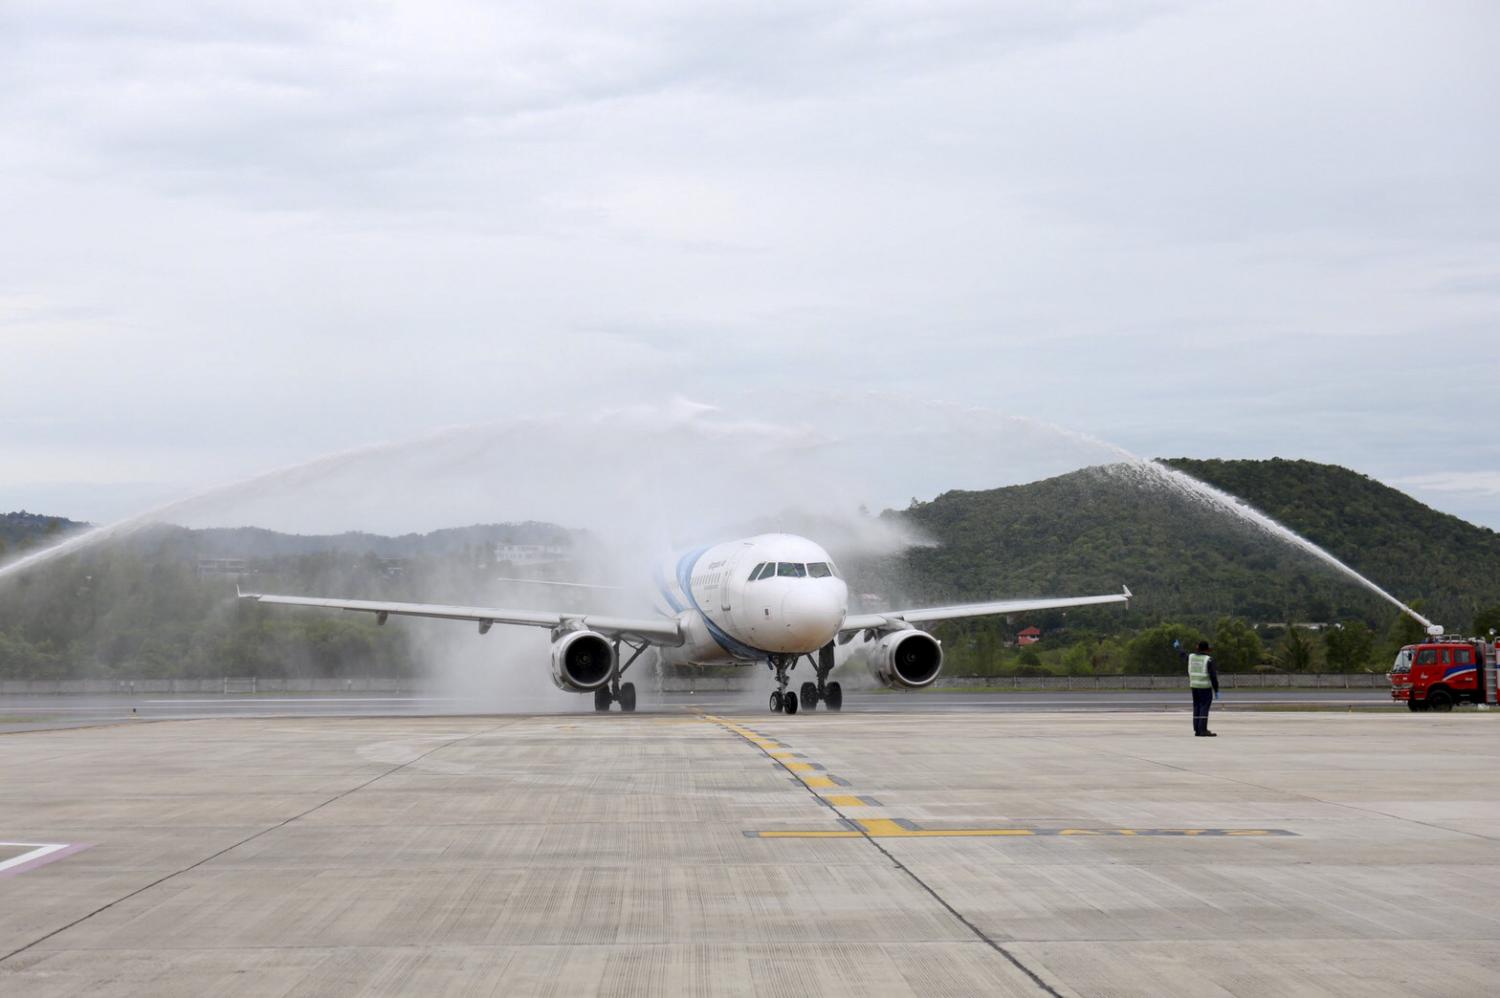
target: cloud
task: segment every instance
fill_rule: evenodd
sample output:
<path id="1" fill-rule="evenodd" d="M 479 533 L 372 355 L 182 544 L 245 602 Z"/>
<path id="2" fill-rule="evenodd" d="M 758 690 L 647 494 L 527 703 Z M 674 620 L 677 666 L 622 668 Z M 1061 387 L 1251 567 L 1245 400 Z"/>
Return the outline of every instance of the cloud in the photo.
<path id="1" fill-rule="evenodd" d="M 1462 470 L 1413 475 L 1394 479 L 1392 484 L 1411 487 L 1439 493 L 1465 493 L 1480 496 L 1500 497 L 1500 471 L 1488 470 Z"/>
<path id="2" fill-rule="evenodd" d="M 1500 219 L 1492 184 L 1500 134 L 1487 126 L 1500 82 L 1491 4 L 1063 2 L 698 3 L 424 3 L 37 0 L 0 6 L 0 209 L 8 237 L 0 243 L 0 425 L 26 429 L 0 460 L 12 489 L 49 482 L 213 482 L 376 441 L 580 404 L 614 412 L 680 395 L 707 402 L 876 390 L 983 405 L 1064 423 L 1143 453 L 1278 454 L 1340 461 L 1386 477 L 1500 457 L 1481 424 L 1447 401 L 1406 388 L 1463 360 L 1465 378 L 1491 384 L 1499 375 L 1490 284 Z"/>

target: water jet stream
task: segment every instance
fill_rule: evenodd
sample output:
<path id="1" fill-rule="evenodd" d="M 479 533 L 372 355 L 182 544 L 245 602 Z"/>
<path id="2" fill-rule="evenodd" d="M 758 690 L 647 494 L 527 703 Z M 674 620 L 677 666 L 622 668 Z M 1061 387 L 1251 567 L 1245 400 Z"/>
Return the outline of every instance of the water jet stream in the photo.
<path id="1" fill-rule="evenodd" d="M 1420 623 L 1431 633 L 1439 633 L 1442 629 L 1374 582 L 1326 550 L 1228 493 L 1155 460 L 1135 458 L 1130 467 L 1191 499 L 1206 503 L 1214 508 L 1228 512 L 1266 534 L 1302 550 L 1342 573 Z"/>
<path id="2" fill-rule="evenodd" d="M 448 454 L 448 464 L 468 468 L 485 465 L 536 438 L 567 442 L 569 433 L 596 443 L 603 428 L 640 436 L 652 452 L 671 451 L 669 434 L 686 428 L 700 440 L 730 444 L 761 446 L 760 462 L 769 466 L 803 460 L 816 465 L 850 458 L 860 445 L 877 453 L 901 446 L 866 420 L 871 402 L 901 429 L 920 432 L 922 420 L 897 410 L 911 407 L 914 400 L 871 394 L 834 399 L 830 419 L 811 419 L 799 425 L 744 421 L 709 407 L 678 401 L 662 409 L 637 407 L 598 414 L 575 425 L 548 418 L 523 419 L 497 424 L 445 428 L 421 437 L 366 446 L 307 461 L 191 495 L 101 527 L 94 528 L 0 566 L 0 581 L 96 543 L 220 500 L 253 497 L 270 489 L 322 481 L 368 460 L 408 451 L 440 451 L 458 446 L 458 454 Z M 1092 436 L 1032 418 L 1010 416 L 982 408 L 933 403 L 915 403 L 920 414 L 937 423 L 935 440 L 959 445 L 973 457 L 965 436 L 979 432 L 984 443 L 993 443 L 996 420 L 1012 428 L 1037 430 L 1112 456 L 1119 462 L 1106 470 L 1132 478 L 1141 484 L 1166 488 L 1190 500 L 1231 515 L 1265 535 L 1302 550 L 1373 593 L 1433 632 L 1432 622 L 1332 554 L 1240 500 L 1185 473 Z M 658 479 L 662 468 L 642 468 L 626 487 L 645 493 L 672 494 Z M 814 425 L 836 426 L 851 405 L 864 411 L 861 419 L 828 432 L 811 430 Z M 855 484 L 851 470 L 839 484 L 845 488 Z"/>

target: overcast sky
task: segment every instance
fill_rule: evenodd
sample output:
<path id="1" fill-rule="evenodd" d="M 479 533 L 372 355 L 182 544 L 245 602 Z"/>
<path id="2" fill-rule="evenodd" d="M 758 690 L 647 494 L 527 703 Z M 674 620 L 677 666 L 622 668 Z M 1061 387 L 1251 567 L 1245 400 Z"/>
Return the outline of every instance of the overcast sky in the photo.
<path id="1" fill-rule="evenodd" d="M 1476 521 L 1500 528 L 1500 6 L 1491 2 L 1067 2 L 845 2 L 379 3 L 368 0 L 0 0 L 0 506 L 104 520 L 170 496 L 338 450 L 541 410 L 598 409 L 680 397 L 753 415 L 832 390 L 939 400 L 1056 422 L 1150 456 L 1305 457 L 1348 465 Z M 888 456 L 866 435 L 868 459 L 899 461 L 930 494 L 951 484 L 911 441 Z"/>

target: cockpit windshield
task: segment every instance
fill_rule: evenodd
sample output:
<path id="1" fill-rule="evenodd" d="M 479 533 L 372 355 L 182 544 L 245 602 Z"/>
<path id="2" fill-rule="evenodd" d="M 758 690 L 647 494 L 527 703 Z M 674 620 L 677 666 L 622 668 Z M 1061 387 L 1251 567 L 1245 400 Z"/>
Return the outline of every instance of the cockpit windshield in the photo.
<path id="1" fill-rule="evenodd" d="M 1409 673 L 1412 663 L 1412 649 L 1408 648 L 1403 648 L 1396 656 L 1392 669 L 1392 673 L 1399 674 Z"/>
<path id="2" fill-rule="evenodd" d="M 751 572 L 747 581 L 757 581 L 773 577 L 792 578 L 841 578 L 835 566 L 829 562 L 800 563 L 782 562 L 770 562 L 757 565 Z"/>

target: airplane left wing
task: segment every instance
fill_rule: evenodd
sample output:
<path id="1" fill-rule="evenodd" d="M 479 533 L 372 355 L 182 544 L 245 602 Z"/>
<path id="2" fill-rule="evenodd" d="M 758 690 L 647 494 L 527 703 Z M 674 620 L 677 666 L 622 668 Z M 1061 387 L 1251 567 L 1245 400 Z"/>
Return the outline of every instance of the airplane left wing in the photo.
<path id="1" fill-rule="evenodd" d="M 841 641 L 855 632 L 863 630 L 901 630 L 916 624 L 979 616 L 1005 614 L 1074 607 L 1128 602 L 1133 596 L 1127 587 L 1120 594 L 1096 596 L 1031 599 L 1020 599 L 907 610 L 901 610 L 870 614 L 853 614 L 846 617 L 840 631 Z"/>
<path id="2" fill-rule="evenodd" d="M 570 612 L 539 611 L 417 603 L 335 599 L 238 592 L 239 598 L 265 604 L 318 607 L 372 613 L 382 625 L 389 615 L 399 615 L 476 622 L 482 635 L 495 624 L 502 624 L 554 628 L 566 626 L 584 628 L 611 637 L 636 639 L 653 645 L 678 646 L 684 640 L 677 620 L 664 618 L 640 619 Z"/>

